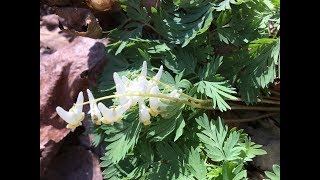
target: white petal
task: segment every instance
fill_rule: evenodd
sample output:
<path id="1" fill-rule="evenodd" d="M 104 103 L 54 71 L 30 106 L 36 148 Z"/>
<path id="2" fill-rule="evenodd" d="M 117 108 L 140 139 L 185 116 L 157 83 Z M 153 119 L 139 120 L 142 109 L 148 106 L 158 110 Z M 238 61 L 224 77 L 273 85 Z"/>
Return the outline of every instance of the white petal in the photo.
<path id="1" fill-rule="evenodd" d="M 83 92 L 79 92 L 77 99 L 76 104 L 82 104 L 84 100 Z M 76 113 L 81 113 L 83 108 L 83 105 L 77 105 L 75 108 Z"/>
<path id="2" fill-rule="evenodd" d="M 148 88 L 149 83 L 148 82 L 146 78 L 144 77 L 146 76 L 140 76 L 139 75 L 137 84 L 138 88 L 137 90 L 140 92 L 145 93 Z"/>
<path id="3" fill-rule="evenodd" d="M 87 89 L 88 98 L 90 102 L 90 110 L 91 114 L 94 107 L 95 104 L 96 106 L 96 103 L 92 101 L 94 101 L 95 100 L 93 95 L 89 89 Z"/>
<path id="4" fill-rule="evenodd" d="M 155 86 L 151 88 L 150 93 L 151 94 L 159 94 L 160 92 L 159 87 L 157 86 Z"/>
<path id="5" fill-rule="evenodd" d="M 114 72 L 113 75 L 113 77 L 115 84 L 122 84 L 123 86 L 123 82 L 120 78 L 117 72 Z"/>
<path id="6" fill-rule="evenodd" d="M 90 111 L 88 113 L 90 112 L 92 119 L 94 115 L 98 117 L 99 120 L 102 116 L 97 106 L 96 102 L 93 101 L 95 100 L 93 95 L 89 89 L 87 89 L 88 98 L 90 102 Z"/>
<path id="7" fill-rule="evenodd" d="M 177 90 L 173 90 L 169 95 L 170 97 L 179 98 L 180 96 L 180 95 Z M 179 91 L 180 92 L 182 92 L 181 88 Z"/>
<path id="8" fill-rule="evenodd" d="M 108 119 L 109 120 L 113 119 L 112 114 L 111 116 L 112 109 L 107 108 L 104 104 L 100 102 L 99 104 L 98 102 L 98 107 L 104 118 Z"/>
<path id="9" fill-rule="evenodd" d="M 141 75 L 146 76 L 147 74 L 147 65 L 146 61 L 144 61 L 142 67 Z"/>
<path id="10" fill-rule="evenodd" d="M 99 119 L 103 118 L 102 117 L 101 113 L 97 105 L 95 105 L 93 109 L 94 110 L 92 114 L 92 115 L 96 115 L 98 118 Z"/>
<path id="11" fill-rule="evenodd" d="M 163 66 L 161 65 L 158 72 L 157 73 L 154 78 L 159 81 L 162 75 L 163 70 Z"/>
<path id="12" fill-rule="evenodd" d="M 122 80 L 124 84 L 124 85 L 128 85 L 130 82 L 130 81 L 126 76 L 122 76 Z"/>
<path id="13" fill-rule="evenodd" d="M 103 103 L 99 102 L 98 105 L 98 107 L 103 117 L 108 119 L 112 118 L 110 117 L 111 113 L 111 109 L 107 108 Z"/>
<path id="14" fill-rule="evenodd" d="M 122 116 L 124 112 L 125 113 L 131 106 L 132 101 L 130 99 L 127 103 L 122 106 L 121 105 L 116 108 L 117 115 Z"/>
<path id="15" fill-rule="evenodd" d="M 59 116 L 68 123 L 70 124 L 74 124 L 78 121 L 77 120 L 74 113 L 72 112 L 65 111 L 64 109 L 59 106 L 57 108 L 56 106 L 56 111 Z"/>
<path id="16" fill-rule="evenodd" d="M 139 101 L 139 118 L 141 122 L 149 121 L 151 117 L 150 118 L 149 110 L 146 106 L 143 101 Z"/>
<path id="17" fill-rule="evenodd" d="M 159 98 L 150 97 L 149 100 L 150 108 L 154 110 L 157 110 L 158 106 L 159 108 L 160 103 Z M 150 93 L 151 94 L 159 94 L 160 92 L 158 86 L 155 86 L 151 88 Z"/>
<path id="18" fill-rule="evenodd" d="M 116 93 L 119 94 L 124 94 L 125 92 L 125 87 L 124 86 L 120 84 L 116 84 Z"/>

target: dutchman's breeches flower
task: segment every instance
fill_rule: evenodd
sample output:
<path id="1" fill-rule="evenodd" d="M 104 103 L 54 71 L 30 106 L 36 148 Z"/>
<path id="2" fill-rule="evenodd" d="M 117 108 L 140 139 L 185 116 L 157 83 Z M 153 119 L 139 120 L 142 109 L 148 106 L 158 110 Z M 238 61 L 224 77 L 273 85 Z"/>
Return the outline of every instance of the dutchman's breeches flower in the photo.
<path id="1" fill-rule="evenodd" d="M 151 115 L 155 117 L 156 116 L 158 115 L 160 111 L 157 109 L 161 106 L 163 106 L 163 104 L 160 100 L 159 98 L 150 97 L 149 100 L 150 110 L 149 110 Z M 150 93 L 151 94 L 160 94 L 159 87 L 157 86 L 155 86 L 151 88 Z"/>
<path id="2" fill-rule="evenodd" d="M 103 116 L 100 120 L 102 122 L 106 124 L 110 124 L 112 125 L 113 123 L 118 121 L 122 119 L 123 118 L 123 114 L 129 109 L 131 104 L 131 100 L 124 105 L 120 105 L 116 107 L 107 108 L 102 102 L 98 103 L 98 107 L 101 112 Z"/>
<path id="3" fill-rule="evenodd" d="M 148 125 L 151 124 L 150 118 L 149 109 L 145 104 L 143 101 L 139 101 L 139 119 L 144 125 Z"/>
<path id="4" fill-rule="evenodd" d="M 68 123 L 67 128 L 69 128 L 73 130 L 77 127 L 83 124 L 80 122 L 83 120 L 85 116 L 84 112 L 82 112 L 83 107 L 82 105 L 78 106 L 76 106 L 74 105 L 69 111 L 65 111 L 64 109 L 59 106 L 56 109 L 57 114 L 64 120 Z M 76 104 L 82 104 L 84 100 L 83 94 L 81 91 L 78 95 L 77 99 Z"/>
<path id="5" fill-rule="evenodd" d="M 90 103 L 90 109 L 88 113 L 89 114 L 91 114 L 91 119 L 93 122 L 94 123 L 98 125 L 101 125 L 101 121 L 100 121 L 102 117 L 100 110 L 99 110 L 97 105 L 95 101 L 93 100 L 95 100 L 93 95 L 89 89 L 87 89 L 88 98 Z"/>

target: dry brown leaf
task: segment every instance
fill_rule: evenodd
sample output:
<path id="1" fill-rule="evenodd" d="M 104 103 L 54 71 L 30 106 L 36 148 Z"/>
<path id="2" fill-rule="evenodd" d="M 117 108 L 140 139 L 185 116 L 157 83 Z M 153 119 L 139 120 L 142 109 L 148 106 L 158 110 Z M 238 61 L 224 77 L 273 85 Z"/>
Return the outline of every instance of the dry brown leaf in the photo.
<path id="1" fill-rule="evenodd" d="M 106 11 L 111 10 L 112 6 L 114 5 L 116 1 L 114 0 L 85 0 L 88 6 L 92 8 L 93 9 L 100 11 Z"/>
<path id="2" fill-rule="evenodd" d="M 97 39 L 102 38 L 102 29 L 99 24 L 97 20 L 90 10 L 82 8 L 72 8 L 66 7 L 68 8 L 58 8 L 54 11 L 58 16 L 64 19 L 64 21 L 60 22 L 60 28 L 65 32 L 78 36 L 91 37 L 89 38 Z"/>

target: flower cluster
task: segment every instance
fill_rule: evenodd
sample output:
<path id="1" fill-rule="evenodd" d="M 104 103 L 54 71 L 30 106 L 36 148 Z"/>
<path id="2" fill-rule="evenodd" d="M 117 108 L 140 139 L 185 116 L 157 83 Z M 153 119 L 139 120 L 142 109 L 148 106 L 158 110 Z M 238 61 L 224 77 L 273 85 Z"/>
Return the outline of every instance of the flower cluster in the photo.
<path id="1" fill-rule="evenodd" d="M 120 105 L 116 106 L 106 107 L 103 103 L 99 102 L 97 105 L 96 100 L 88 88 L 87 91 L 90 107 L 90 111 L 88 112 L 91 116 L 92 121 L 97 125 L 101 125 L 101 123 L 113 125 L 115 121 L 116 122 L 120 121 L 123 117 L 124 113 L 134 106 L 138 104 L 139 108 L 139 120 L 145 125 L 149 125 L 151 122 L 151 116 L 155 117 L 161 112 L 160 108 L 166 106 L 159 98 L 154 96 L 162 95 L 157 82 L 159 82 L 163 71 L 163 66 L 161 65 L 158 72 L 154 77 L 147 81 L 147 64 L 144 60 L 142 67 L 141 73 L 135 78 L 131 80 L 125 76 L 120 77 L 116 72 L 112 75 L 115 83 L 116 91 L 114 96 L 118 99 Z M 77 99 L 76 104 L 68 111 L 66 111 L 62 108 L 58 106 L 56 109 L 58 115 L 68 123 L 67 128 L 75 129 L 76 127 L 81 125 L 85 115 L 82 111 L 84 98 L 82 92 L 80 92 Z M 177 90 L 174 90 L 168 94 L 168 97 L 179 98 L 180 95 Z M 145 104 L 147 100 L 149 107 Z M 139 93 L 141 95 L 135 95 L 135 93 Z M 152 95 L 148 97 L 147 95 Z"/>

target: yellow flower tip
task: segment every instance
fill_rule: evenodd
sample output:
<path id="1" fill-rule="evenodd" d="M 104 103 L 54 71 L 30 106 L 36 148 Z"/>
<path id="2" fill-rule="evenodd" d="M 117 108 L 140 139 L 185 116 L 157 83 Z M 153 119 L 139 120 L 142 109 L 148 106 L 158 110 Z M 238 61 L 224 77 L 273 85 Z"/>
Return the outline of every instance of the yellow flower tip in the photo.
<path id="1" fill-rule="evenodd" d="M 151 121 L 149 120 L 147 120 L 142 123 L 146 126 L 151 124 Z"/>
<path id="2" fill-rule="evenodd" d="M 97 125 L 101 125 L 101 121 L 96 121 L 95 124 Z"/>
<path id="3" fill-rule="evenodd" d="M 113 122 L 103 117 L 100 119 L 100 123 L 101 122 L 105 124 L 111 124 L 112 126 Z"/>
<path id="4" fill-rule="evenodd" d="M 159 111 L 152 108 L 151 109 L 150 107 L 149 112 L 151 115 L 151 116 L 156 117 L 159 113 Z"/>
<path id="5" fill-rule="evenodd" d="M 82 125 L 83 124 L 79 121 L 78 123 L 74 124 L 67 124 L 67 126 L 66 127 L 70 129 L 75 129 L 77 127 Z"/>
<path id="6" fill-rule="evenodd" d="M 91 118 L 93 123 L 95 123 L 99 120 L 97 116 L 95 115 L 93 115 L 92 118 Z"/>

